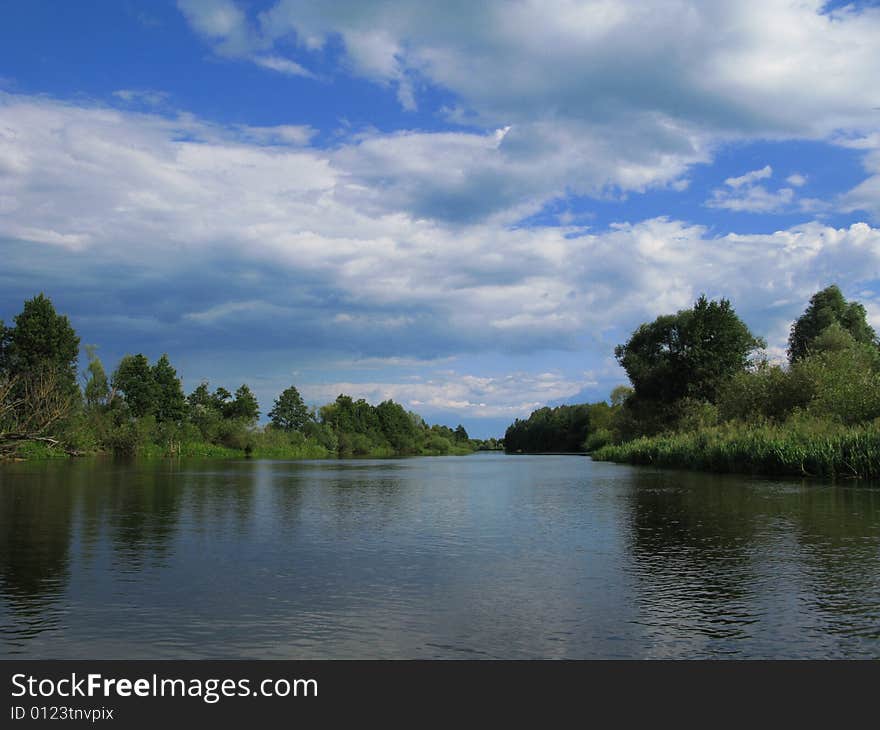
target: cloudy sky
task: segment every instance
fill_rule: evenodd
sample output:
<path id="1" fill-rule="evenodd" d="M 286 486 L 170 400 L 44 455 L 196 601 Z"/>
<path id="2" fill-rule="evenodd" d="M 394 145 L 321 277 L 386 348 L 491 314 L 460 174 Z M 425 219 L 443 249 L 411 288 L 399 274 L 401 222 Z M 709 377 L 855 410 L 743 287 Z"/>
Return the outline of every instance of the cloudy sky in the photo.
<path id="1" fill-rule="evenodd" d="M 880 325 L 880 13 L 878 4 L 791 0 L 693 1 L 561 0 L 459 2 L 272 0 L 107 0 L 84 3 L 10 0 L 0 10 L 0 317 L 9 322 L 26 298 L 44 290 L 110 367 L 125 353 L 169 354 L 189 390 L 203 378 L 231 389 L 247 381 L 267 411 L 274 396 L 292 382 L 316 405 L 344 392 L 376 402 L 390 396 L 433 421 L 465 424 L 474 436 L 500 435 L 508 422 L 542 405 L 600 399 L 625 379 L 611 352 L 638 323 L 690 305 L 699 294 L 728 297 L 753 331 L 767 337 L 771 354 L 781 354 L 789 326 L 814 291 L 833 282 L 866 305 L 874 326 Z"/>

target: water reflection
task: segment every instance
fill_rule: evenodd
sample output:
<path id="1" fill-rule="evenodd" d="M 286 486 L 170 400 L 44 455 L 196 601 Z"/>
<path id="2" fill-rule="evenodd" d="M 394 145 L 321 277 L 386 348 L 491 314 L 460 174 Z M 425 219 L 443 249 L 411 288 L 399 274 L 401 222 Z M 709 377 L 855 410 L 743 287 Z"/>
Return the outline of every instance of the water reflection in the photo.
<path id="1" fill-rule="evenodd" d="M 676 472 L 641 470 L 632 475 L 627 499 L 631 517 L 630 548 L 632 559 L 629 568 L 635 578 L 640 623 L 650 646 L 649 656 L 877 656 L 880 619 L 880 533 L 880 507 L 877 490 L 866 486 L 838 486 Z"/>
<path id="2" fill-rule="evenodd" d="M 723 477 L 597 464 L 580 457 L 512 457 L 481 455 L 460 458 L 318 462 L 204 461 L 130 463 L 106 461 L 11 465 L 0 468 L 0 655 L 67 658 L 178 657 L 503 657 L 880 656 L 880 489 Z"/>

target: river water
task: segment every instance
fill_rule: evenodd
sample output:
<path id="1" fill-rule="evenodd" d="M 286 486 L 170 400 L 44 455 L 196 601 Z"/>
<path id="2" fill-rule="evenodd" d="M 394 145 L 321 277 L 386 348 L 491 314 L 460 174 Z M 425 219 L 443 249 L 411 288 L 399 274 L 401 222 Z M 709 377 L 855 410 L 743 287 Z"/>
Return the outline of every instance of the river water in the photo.
<path id="1" fill-rule="evenodd" d="M 599 463 L 580 456 L 476 456 L 336 461 L 164 461 L 128 463 L 97 459 L 0 466 L 0 656 L 8 658 L 701 658 L 706 657 L 783 658 L 880 657 L 880 489 L 871 486 L 720 476 Z"/>

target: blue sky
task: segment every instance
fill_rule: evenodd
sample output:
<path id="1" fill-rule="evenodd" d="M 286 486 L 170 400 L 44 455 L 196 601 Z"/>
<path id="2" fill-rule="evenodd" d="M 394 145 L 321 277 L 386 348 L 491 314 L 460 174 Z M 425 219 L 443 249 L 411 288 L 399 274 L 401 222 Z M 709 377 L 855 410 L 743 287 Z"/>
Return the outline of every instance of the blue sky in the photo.
<path id="1" fill-rule="evenodd" d="M 191 0 L 70 3 L 29 0 L 3 3 L 0 22 L 0 317 L 11 321 L 24 299 L 44 290 L 111 368 L 123 353 L 169 354 L 189 391 L 202 379 L 232 389 L 247 381 L 268 411 L 273 397 L 292 382 L 316 405 L 345 392 L 377 402 L 390 396 L 435 422 L 464 423 L 475 436 L 501 435 L 507 423 L 541 405 L 601 399 L 626 378 L 611 353 L 638 323 L 690 305 L 699 294 L 728 297 L 753 331 L 767 338 L 770 357 L 781 357 L 788 328 L 814 291 L 833 282 L 866 305 L 873 325 L 880 325 L 880 15 L 877 3 L 627 1 L 438 3 Z"/>

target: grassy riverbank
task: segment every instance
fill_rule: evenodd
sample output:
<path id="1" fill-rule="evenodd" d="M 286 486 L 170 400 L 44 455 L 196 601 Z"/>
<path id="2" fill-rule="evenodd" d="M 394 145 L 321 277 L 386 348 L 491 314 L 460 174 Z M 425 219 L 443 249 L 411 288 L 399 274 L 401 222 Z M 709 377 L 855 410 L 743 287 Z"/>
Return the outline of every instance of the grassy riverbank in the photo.
<path id="1" fill-rule="evenodd" d="M 243 448 L 232 448 L 208 442 L 193 442 L 166 444 L 146 443 L 128 455 L 140 459 L 157 459 L 174 457 L 231 459 L 242 458 L 293 460 L 306 459 L 331 459 L 351 457 L 362 458 L 390 458 L 403 456 L 393 450 L 381 447 L 354 454 L 340 454 L 310 440 L 306 440 L 301 443 L 261 443 Z M 19 460 L 36 461 L 71 458 L 71 454 L 62 447 L 34 441 L 21 442 L 16 451 L 7 456 L 7 460 Z M 465 446 L 453 446 L 449 450 L 423 449 L 416 453 L 409 453 L 404 456 L 425 456 L 466 455 L 476 453 L 475 449 Z M 101 449 L 76 452 L 76 456 L 113 456 L 114 452 Z"/>
<path id="2" fill-rule="evenodd" d="M 604 446 L 591 454 L 594 460 L 722 472 L 756 473 L 778 475 L 854 478 L 880 478 L 880 426 L 876 423 L 848 427 L 819 422 L 801 422 L 782 425 L 750 425 L 731 423 L 689 432 L 671 433 L 639 438 L 621 444 Z"/>

